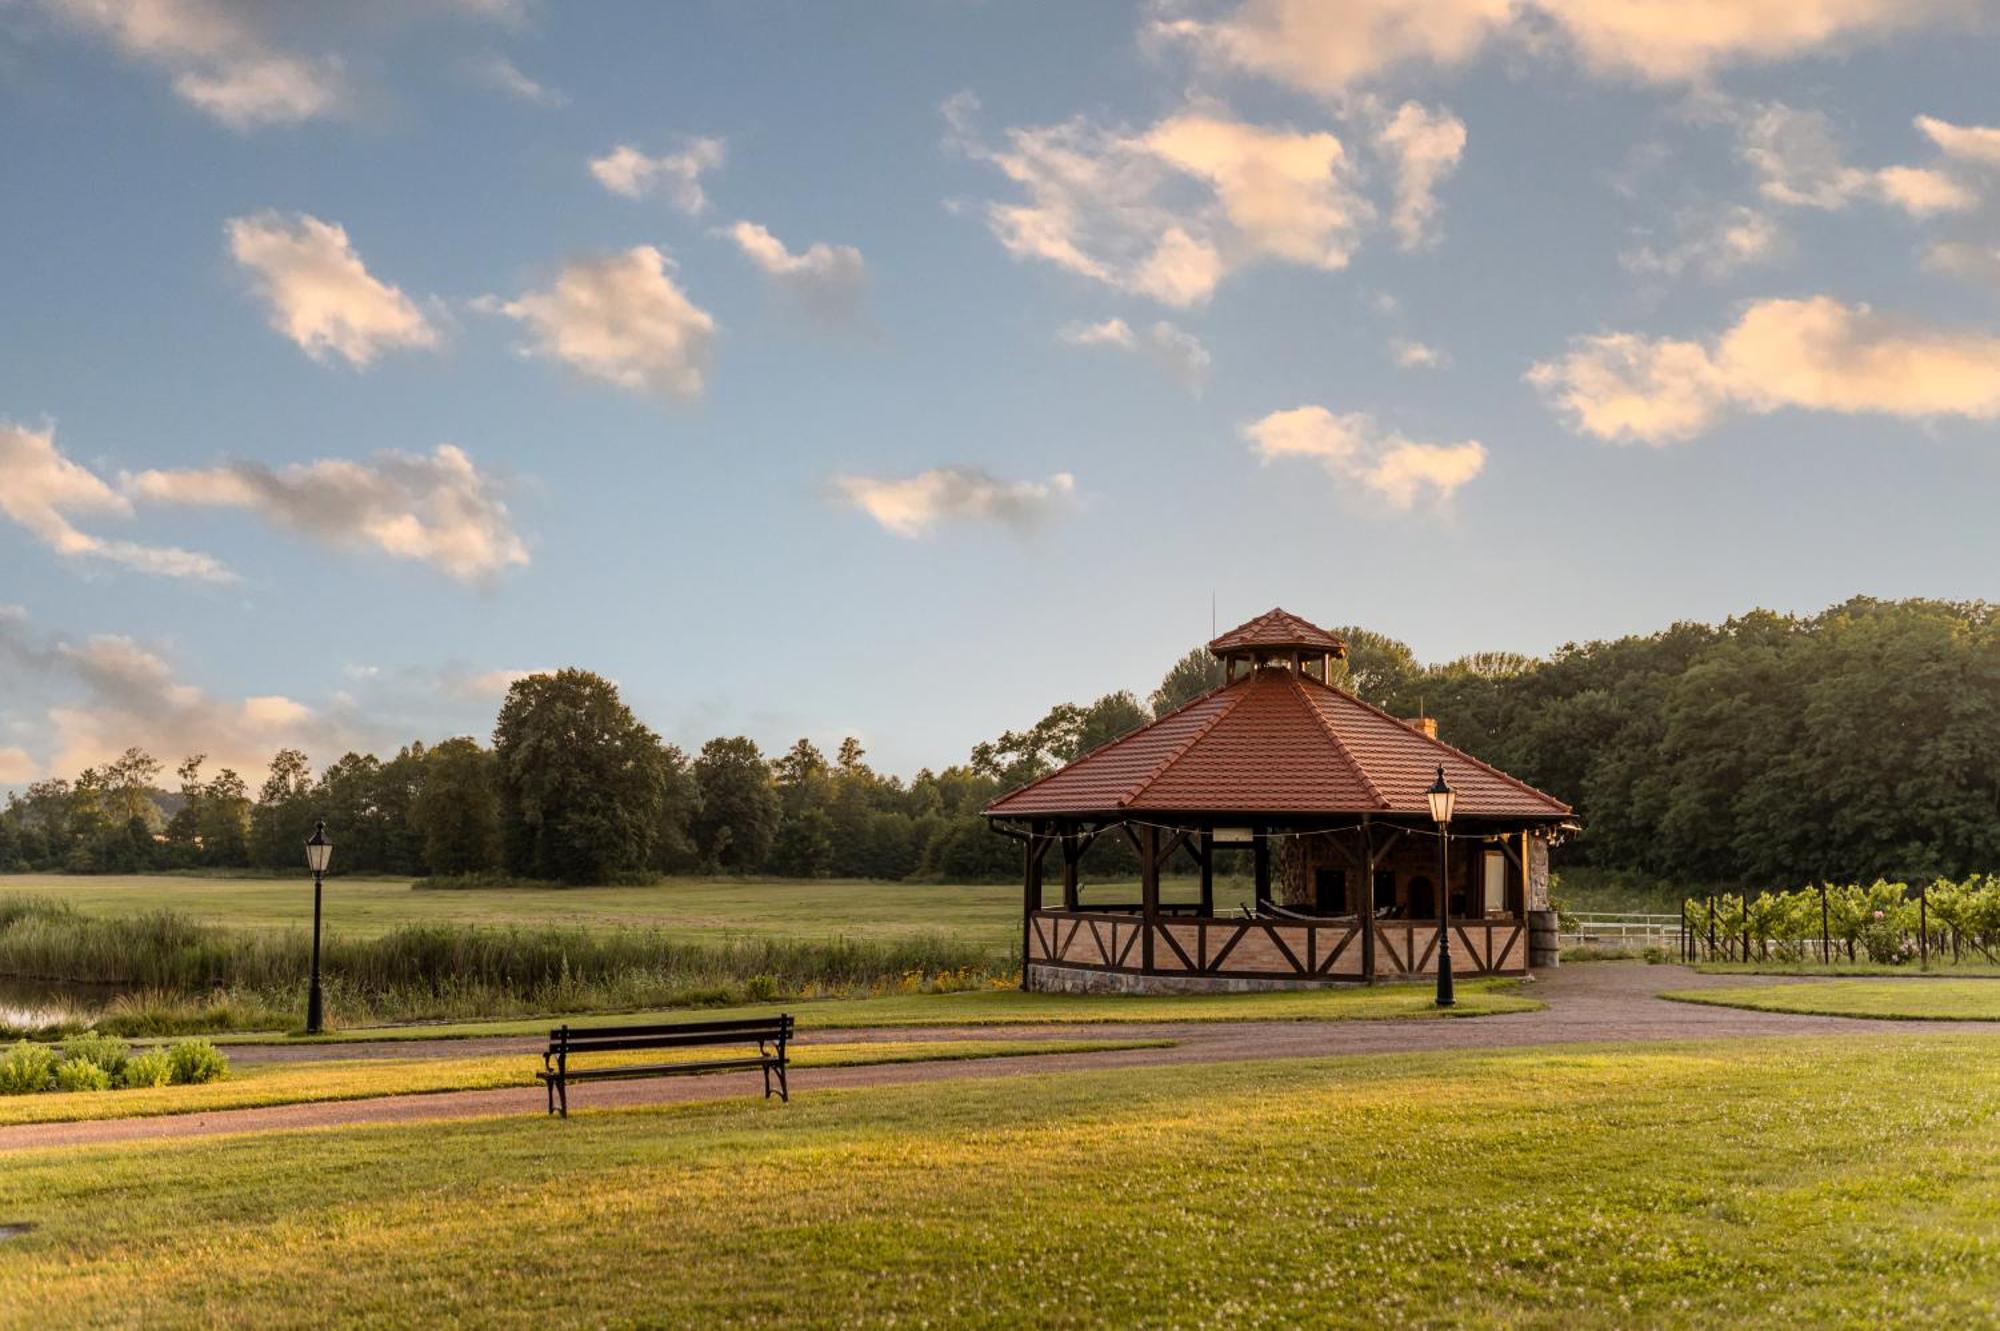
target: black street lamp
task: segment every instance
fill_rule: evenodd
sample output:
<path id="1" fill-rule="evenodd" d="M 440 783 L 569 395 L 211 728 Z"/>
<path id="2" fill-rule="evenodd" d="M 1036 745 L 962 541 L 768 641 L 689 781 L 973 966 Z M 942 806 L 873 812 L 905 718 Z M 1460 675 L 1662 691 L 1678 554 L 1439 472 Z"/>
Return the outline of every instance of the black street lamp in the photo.
<path id="1" fill-rule="evenodd" d="M 310 983 L 306 1024 L 306 1034 L 319 1035 L 323 1029 L 323 1003 L 320 959 L 322 880 L 329 863 L 333 847 L 325 834 L 324 819 L 317 821 L 314 833 L 305 843 L 307 864 L 314 877 L 313 938 Z"/>
<path id="2" fill-rule="evenodd" d="M 1456 793 L 1447 782 L 1441 764 L 1437 768 L 1435 780 L 1427 792 L 1431 813 L 1438 830 L 1440 849 L 1439 916 L 1439 949 L 1435 1005 L 1444 1008 L 1455 1006 L 1455 997 L 1449 939 L 1450 922 L 1449 905 L 1448 829 L 1455 807 Z"/>

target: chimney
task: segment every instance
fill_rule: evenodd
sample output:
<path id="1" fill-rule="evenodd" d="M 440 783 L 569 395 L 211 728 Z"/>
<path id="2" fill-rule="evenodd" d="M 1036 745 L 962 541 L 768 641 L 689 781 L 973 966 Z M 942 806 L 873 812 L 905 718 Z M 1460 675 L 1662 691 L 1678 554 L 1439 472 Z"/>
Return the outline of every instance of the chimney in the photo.
<path id="1" fill-rule="evenodd" d="M 1405 724 L 1434 740 L 1437 736 L 1437 725 L 1435 717 L 1422 716 L 1414 718 L 1405 718 Z"/>

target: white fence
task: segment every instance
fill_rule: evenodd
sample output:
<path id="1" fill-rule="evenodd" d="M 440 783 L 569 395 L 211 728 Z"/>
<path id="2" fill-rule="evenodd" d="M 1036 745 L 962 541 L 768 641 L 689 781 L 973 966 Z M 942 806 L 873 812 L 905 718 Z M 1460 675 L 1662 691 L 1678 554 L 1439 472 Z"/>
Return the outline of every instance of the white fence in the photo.
<path id="1" fill-rule="evenodd" d="M 1682 917 L 1676 914 L 1574 912 L 1563 914 L 1559 942 L 1563 946 L 1597 946 L 1641 948 L 1651 946 L 1679 948 Z"/>

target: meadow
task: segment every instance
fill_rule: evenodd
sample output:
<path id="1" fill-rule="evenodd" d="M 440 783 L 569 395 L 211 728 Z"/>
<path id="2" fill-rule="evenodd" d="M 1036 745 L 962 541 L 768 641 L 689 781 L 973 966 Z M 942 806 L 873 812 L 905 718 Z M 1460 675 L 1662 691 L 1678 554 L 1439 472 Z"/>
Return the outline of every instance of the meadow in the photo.
<path id="1" fill-rule="evenodd" d="M 1764 1011 L 1865 1018 L 1915 1020 L 2000 1021 L 2000 978 L 1972 979 L 1913 977 L 1893 979 L 1837 979 L 1806 985 L 1762 985 L 1669 992 L 1660 996 L 1674 1000 Z"/>
<path id="2" fill-rule="evenodd" d="M 1761 1040 L 1754 1059 L 1732 1047 L 1659 1045 L 1444 1053 L 1029 1075 L 988 1082 L 803 1093 L 789 1107 L 754 1101 L 431 1124 L 82 1148 L 11 1155 L 0 1175 L 0 1221 L 35 1226 L 0 1245 L 0 1323 L 290 1326 L 619 1324 L 876 1326 L 889 1324 L 1238 1326 L 1972 1326 L 2000 1318 L 2000 1064 L 1970 1037 Z"/>

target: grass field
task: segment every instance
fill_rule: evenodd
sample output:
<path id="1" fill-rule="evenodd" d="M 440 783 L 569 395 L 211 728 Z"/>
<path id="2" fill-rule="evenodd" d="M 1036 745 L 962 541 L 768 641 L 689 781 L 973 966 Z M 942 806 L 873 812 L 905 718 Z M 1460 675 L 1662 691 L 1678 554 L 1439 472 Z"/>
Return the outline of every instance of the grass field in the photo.
<path id="1" fill-rule="evenodd" d="M 1661 996 L 1675 1000 L 1765 1011 L 1872 1018 L 1980 1021 L 2000 1021 L 2000 979 L 1953 979 L 1905 978 L 1890 980 L 1841 979 L 1811 984 L 1766 985 L 1668 992 Z"/>
<path id="2" fill-rule="evenodd" d="M 729 1009 L 732 1018 L 792 1012 L 802 1029 L 827 1030 L 873 1027 L 932 1027 L 1064 1023 L 1092 1024 L 1243 1021 L 1317 1021 L 1470 1017 L 1540 1009 L 1545 1004 L 1524 994 L 1516 979 L 1475 979 L 1458 982 L 1454 1009 L 1436 1009 L 1432 985 L 1421 983 L 1250 993 L 1159 996 L 1075 995 L 1025 992 L 1009 988 L 753 1005 Z M 319 1037 L 287 1036 L 284 1043 L 373 1041 L 546 1034 L 552 1021 L 544 1017 L 495 1021 L 414 1024 L 350 1029 Z M 616 1021 L 686 1020 L 686 1010 L 663 1010 L 616 1016 Z M 271 1042 L 270 1035 L 216 1036 L 217 1043 Z M 581 1026 L 615 1018 L 581 1018 Z"/>
<path id="3" fill-rule="evenodd" d="M 335 878 L 327 881 L 322 918 L 327 929 L 354 936 L 378 936 L 404 924 L 647 926 L 690 938 L 771 935 L 805 939 L 898 937 L 941 931 L 982 942 L 1000 953 L 1019 939 L 1022 891 L 1018 885 L 911 884 L 864 880 L 812 880 L 686 877 L 642 886 L 424 889 L 403 878 Z M 50 896 L 97 914 L 128 914 L 167 907 L 203 922 L 246 928 L 310 928 L 312 893 L 309 879 L 143 875 L 0 874 L 0 892 Z M 1086 899 L 1137 900 L 1137 883 L 1091 884 Z M 1163 887 L 1163 900 L 1193 899 L 1194 881 L 1168 878 Z M 1218 905 L 1234 905 L 1232 884 L 1218 881 Z"/>
<path id="4" fill-rule="evenodd" d="M 227 1080 L 197 1085 L 104 1091 L 0 1096 L 0 1125 L 108 1119 L 193 1113 L 287 1104 L 512 1087 L 538 1087 L 539 1056 L 511 1052 L 454 1058 L 318 1060 L 307 1062 L 251 1064 L 236 1068 Z M 1155 1047 L 1172 1044 L 1167 1040 L 1020 1039 L 824 1043 L 796 1046 L 789 1052 L 791 1065 L 806 1069 Z M 663 1053 L 658 1050 L 600 1056 L 591 1066 L 695 1060 L 713 1053 L 696 1050 Z M 762 1082 L 754 1077 L 743 1083 L 757 1094 Z"/>
<path id="5" fill-rule="evenodd" d="M 0 1245 L 0 1323 L 254 1326 L 646 1324 L 671 1325 L 1679 1326 L 1979 1326 L 2000 1319 L 2000 1063 L 1977 1037 L 1763 1041 L 1752 1059 L 1736 1048 L 1652 1046 L 1456 1053 L 1014 1076 L 990 1082 L 802 1094 L 790 1107 L 743 1101 L 676 1108 L 273 1135 L 11 1155 L 0 1173 L 0 1220 L 38 1227 Z"/>

